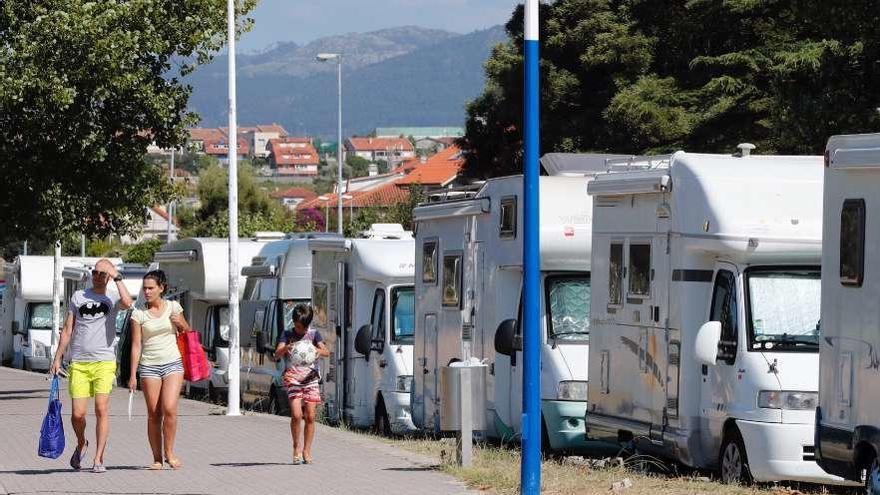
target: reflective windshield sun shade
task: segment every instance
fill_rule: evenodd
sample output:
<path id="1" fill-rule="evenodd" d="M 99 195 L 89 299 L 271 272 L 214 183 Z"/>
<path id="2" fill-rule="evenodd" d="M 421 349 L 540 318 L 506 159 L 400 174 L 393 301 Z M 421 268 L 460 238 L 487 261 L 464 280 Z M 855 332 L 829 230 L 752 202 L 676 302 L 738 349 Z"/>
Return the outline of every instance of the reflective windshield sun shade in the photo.
<path id="1" fill-rule="evenodd" d="M 550 328 L 550 335 L 557 338 L 567 340 L 587 340 L 589 332 L 589 321 L 591 292 L 589 277 L 574 277 L 565 276 L 549 278 L 547 282 L 547 300 L 549 308 Z"/>
<path id="2" fill-rule="evenodd" d="M 817 268 L 798 270 L 761 270 L 749 272 L 748 279 L 751 340 L 753 349 L 814 350 L 818 344 L 819 334 L 820 302 L 820 272 Z"/>

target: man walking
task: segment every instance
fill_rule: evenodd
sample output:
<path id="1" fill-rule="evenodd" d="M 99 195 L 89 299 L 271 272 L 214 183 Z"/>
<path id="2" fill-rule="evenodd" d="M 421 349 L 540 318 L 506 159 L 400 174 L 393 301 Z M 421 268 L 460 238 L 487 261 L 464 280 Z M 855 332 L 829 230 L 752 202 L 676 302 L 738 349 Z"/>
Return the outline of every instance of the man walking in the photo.
<path id="1" fill-rule="evenodd" d="M 116 314 L 120 308 L 129 309 L 133 302 L 116 267 L 108 259 L 100 259 L 91 272 L 92 288 L 76 291 L 70 299 L 58 348 L 49 371 L 54 375 L 60 370 L 64 352 L 70 343 L 69 391 L 72 402 L 71 422 L 77 438 L 77 446 L 70 460 L 71 467 L 78 470 L 89 445 L 85 437 L 86 419 L 89 398 L 94 397 L 96 424 L 96 448 L 92 472 L 100 473 L 105 472 L 104 453 L 109 431 L 109 400 L 116 374 L 116 357 L 114 347 Z M 111 280 L 116 284 L 119 296 L 106 290 Z"/>

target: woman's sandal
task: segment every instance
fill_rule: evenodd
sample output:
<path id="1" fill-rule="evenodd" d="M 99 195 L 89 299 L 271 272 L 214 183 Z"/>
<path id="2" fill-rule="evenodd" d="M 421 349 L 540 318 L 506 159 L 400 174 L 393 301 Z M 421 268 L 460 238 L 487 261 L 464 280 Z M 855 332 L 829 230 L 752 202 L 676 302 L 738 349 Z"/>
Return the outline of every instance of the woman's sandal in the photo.
<path id="1" fill-rule="evenodd" d="M 307 458 L 303 457 L 303 464 L 310 465 L 308 464 L 313 464 L 313 458 Z"/>
<path id="2" fill-rule="evenodd" d="M 299 465 L 303 463 L 304 461 L 302 457 L 300 456 L 296 456 L 296 454 L 293 458 L 292 464 L 295 465 Z"/>
<path id="3" fill-rule="evenodd" d="M 158 461 L 156 461 L 151 464 L 148 468 L 148 470 L 163 470 L 164 466 L 162 462 Z"/>
<path id="4" fill-rule="evenodd" d="M 179 469 L 183 466 L 180 460 L 176 458 L 168 458 L 167 460 L 166 458 L 166 463 L 173 469 Z"/>

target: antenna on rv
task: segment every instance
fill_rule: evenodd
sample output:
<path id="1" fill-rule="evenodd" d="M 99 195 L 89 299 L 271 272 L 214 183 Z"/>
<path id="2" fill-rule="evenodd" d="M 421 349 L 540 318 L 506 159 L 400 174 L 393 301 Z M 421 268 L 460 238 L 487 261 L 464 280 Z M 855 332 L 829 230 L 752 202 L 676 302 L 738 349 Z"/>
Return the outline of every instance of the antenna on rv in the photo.
<path id="1" fill-rule="evenodd" d="M 755 144 L 747 143 L 741 143 L 737 145 L 738 153 L 734 155 L 740 157 L 745 158 L 750 156 L 752 150 L 756 148 Z"/>

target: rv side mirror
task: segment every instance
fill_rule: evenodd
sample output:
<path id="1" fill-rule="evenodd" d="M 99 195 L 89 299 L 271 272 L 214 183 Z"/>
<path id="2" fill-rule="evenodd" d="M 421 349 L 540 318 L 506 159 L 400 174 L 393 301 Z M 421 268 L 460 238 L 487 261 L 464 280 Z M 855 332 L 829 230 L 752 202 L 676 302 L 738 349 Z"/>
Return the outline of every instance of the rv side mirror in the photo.
<path id="1" fill-rule="evenodd" d="M 356 351 L 369 359 L 371 347 L 372 324 L 364 324 L 358 331 L 355 338 L 354 346 Z"/>
<path id="2" fill-rule="evenodd" d="M 695 357 L 698 363 L 704 365 L 715 365 L 718 353 L 718 349 L 721 333 L 721 323 L 717 321 L 711 321 L 702 325 L 698 332 L 695 342 Z"/>
<path id="3" fill-rule="evenodd" d="M 496 352 L 504 355 L 511 356 L 518 350 L 522 348 L 521 344 L 516 333 L 517 319 L 506 319 L 498 325 L 494 339 L 494 345 Z"/>

